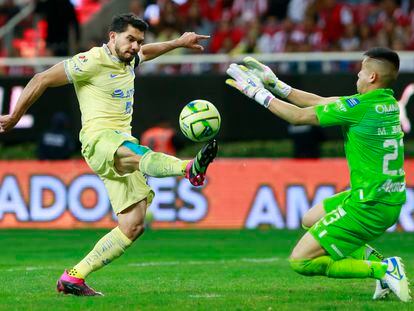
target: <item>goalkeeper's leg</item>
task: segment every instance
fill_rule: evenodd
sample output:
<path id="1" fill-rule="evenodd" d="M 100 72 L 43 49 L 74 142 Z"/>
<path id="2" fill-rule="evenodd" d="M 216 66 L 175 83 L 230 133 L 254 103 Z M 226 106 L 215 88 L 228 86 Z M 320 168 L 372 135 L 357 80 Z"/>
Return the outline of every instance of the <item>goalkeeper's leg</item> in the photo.
<path id="1" fill-rule="evenodd" d="M 302 219 L 302 225 L 303 229 L 308 230 L 318 221 L 326 215 L 325 206 L 321 203 L 317 204 L 307 211 Z M 349 256 L 355 259 L 367 260 L 374 261 L 380 261 L 384 260 L 384 256 L 368 244 L 365 245 L 353 252 Z"/>
<path id="2" fill-rule="evenodd" d="M 302 220 L 302 226 L 305 230 L 309 230 L 309 228 L 326 215 L 326 210 L 323 202 L 316 205 L 307 211 L 304 216 Z M 365 245 L 356 250 L 348 256 L 356 259 L 361 260 L 376 261 L 380 262 L 384 260 L 384 256 L 369 245 L 365 243 Z M 389 295 L 391 291 L 386 283 L 380 280 L 376 280 L 375 293 L 374 291 L 373 300 L 382 299 Z M 327 205 L 332 209 L 335 205 Z"/>
<path id="3" fill-rule="evenodd" d="M 387 268 L 387 264 L 377 261 L 362 260 L 351 258 L 347 258 L 336 260 L 326 253 L 317 240 L 308 232 L 307 232 L 298 243 L 294 249 L 289 259 L 291 267 L 297 273 L 308 276 L 313 276 L 317 275 L 321 276 L 325 276 L 333 278 L 367 278 L 382 279 L 385 275 Z"/>

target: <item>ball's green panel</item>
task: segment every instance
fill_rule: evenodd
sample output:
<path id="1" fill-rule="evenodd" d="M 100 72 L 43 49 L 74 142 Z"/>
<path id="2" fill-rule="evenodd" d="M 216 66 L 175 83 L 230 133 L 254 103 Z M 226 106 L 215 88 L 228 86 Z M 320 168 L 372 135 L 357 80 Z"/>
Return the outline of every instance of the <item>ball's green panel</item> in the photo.
<path id="1" fill-rule="evenodd" d="M 185 106 L 182 110 L 179 117 L 180 127 L 184 135 L 188 138 L 193 141 L 200 142 L 207 141 L 213 138 L 219 131 L 221 122 L 221 118 L 219 113 L 215 106 L 211 103 L 205 100 L 194 100 Z"/>

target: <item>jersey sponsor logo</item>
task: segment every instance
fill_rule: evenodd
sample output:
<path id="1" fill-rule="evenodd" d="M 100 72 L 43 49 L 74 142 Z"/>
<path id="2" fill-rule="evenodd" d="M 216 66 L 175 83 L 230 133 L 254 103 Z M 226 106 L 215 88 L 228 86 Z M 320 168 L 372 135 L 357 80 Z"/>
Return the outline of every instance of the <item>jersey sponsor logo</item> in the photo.
<path id="1" fill-rule="evenodd" d="M 404 182 L 392 182 L 392 180 L 391 179 L 387 179 L 381 186 L 378 190 L 379 192 L 383 191 L 387 193 L 391 193 L 404 192 L 406 189 L 406 183 Z"/>
<path id="2" fill-rule="evenodd" d="M 112 98 L 129 98 L 133 97 L 134 93 L 134 88 L 123 91 L 122 89 L 115 89 L 112 94 L 111 93 Z"/>
<path id="3" fill-rule="evenodd" d="M 378 114 L 382 114 L 386 113 L 399 111 L 399 107 L 398 104 L 384 105 L 386 104 L 380 104 L 375 106 L 375 110 Z"/>
<path id="4" fill-rule="evenodd" d="M 355 98 L 348 98 L 350 99 L 346 99 L 346 102 L 350 108 L 353 108 L 354 107 L 360 103 L 359 99 Z"/>

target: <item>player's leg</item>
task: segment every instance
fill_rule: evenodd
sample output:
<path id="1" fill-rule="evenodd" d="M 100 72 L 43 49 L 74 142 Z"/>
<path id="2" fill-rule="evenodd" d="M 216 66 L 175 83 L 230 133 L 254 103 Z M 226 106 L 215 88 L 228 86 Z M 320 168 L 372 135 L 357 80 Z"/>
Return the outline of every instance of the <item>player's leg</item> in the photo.
<path id="1" fill-rule="evenodd" d="M 341 206 L 326 215 L 309 230 L 295 248 L 291 258 L 291 266 L 297 272 L 306 275 L 324 275 L 336 278 L 365 278 L 370 277 L 387 283 L 392 291 L 403 301 L 407 301 L 411 299 L 407 279 L 401 259 L 397 257 L 388 258 L 383 261 L 377 261 L 357 259 L 347 257 L 367 241 L 373 240 L 379 236 L 398 219 L 400 208 L 391 206 L 383 206 L 379 203 L 375 204 L 357 204 L 347 201 Z M 313 258 L 317 242 L 330 255 Z"/>
<path id="2" fill-rule="evenodd" d="M 115 167 L 118 172 L 122 174 L 130 173 L 137 170 L 149 176 L 157 177 L 178 176 L 184 176 L 189 179 L 192 184 L 197 186 L 203 184 L 204 178 L 208 165 L 213 161 L 217 154 L 218 147 L 216 141 L 212 140 L 201 149 L 193 160 L 181 160 L 175 157 L 159 152 L 155 152 L 144 146 L 128 141 L 124 142 L 117 150 L 115 154 L 114 161 Z"/>
<path id="3" fill-rule="evenodd" d="M 302 227 L 307 230 L 328 213 L 335 209 L 342 204 L 349 192 L 342 192 L 326 199 L 322 202 L 316 205 L 307 211 L 304 216 L 302 220 Z M 355 259 L 374 261 L 378 261 L 380 262 L 384 260 L 384 256 L 369 245 L 365 244 L 353 252 L 349 256 Z M 382 299 L 389 295 L 391 291 L 386 283 L 380 280 L 376 280 L 375 289 L 373 296 L 373 300 Z"/>
<path id="4" fill-rule="evenodd" d="M 323 217 L 326 215 L 326 211 L 324 206 L 324 202 L 322 202 L 317 204 L 308 210 L 304 215 L 302 219 L 302 226 L 305 230 L 309 230 L 313 225 Z"/>
<path id="5" fill-rule="evenodd" d="M 85 256 L 77 265 L 65 272 L 58 281 L 57 287 L 59 292 L 67 294 L 72 294 L 82 296 L 91 296 L 102 295 L 102 293 L 96 291 L 89 287 L 84 281 L 87 276 L 94 271 L 98 270 L 122 255 L 125 251 L 144 231 L 144 222 L 147 205 L 147 200 L 144 199 L 124 210 L 118 214 L 118 226 L 103 237 L 98 241 L 92 251 Z"/>
<path id="6" fill-rule="evenodd" d="M 302 226 L 305 230 L 309 230 L 311 227 L 328 213 L 332 211 L 341 206 L 344 200 L 348 195 L 350 191 L 346 191 L 337 194 L 331 197 L 327 198 L 314 206 L 306 212 L 302 219 Z M 353 252 L 349 256 L 355 259 L 367 260 L 374 261 L 380 261 L 384 260 L 384 256 L 368 244 L 366 244 L 361 247 Z"/>
<path id="7" fill-rule="evenodd" d="M 358 260 L 351 258 L 336 259 L 329 255 L 326 251 L 314 237 L 310 232 L 307 232 L 300 240 L 295 247 L 289 259 L 291 267 L 297 273 L 308 276 L 325 276 L 333 278 L 370 278 L 381 279 L 385 274 L 387 267 L 387 265 L 380 262 L 373 262 L 362 260 Z"/>

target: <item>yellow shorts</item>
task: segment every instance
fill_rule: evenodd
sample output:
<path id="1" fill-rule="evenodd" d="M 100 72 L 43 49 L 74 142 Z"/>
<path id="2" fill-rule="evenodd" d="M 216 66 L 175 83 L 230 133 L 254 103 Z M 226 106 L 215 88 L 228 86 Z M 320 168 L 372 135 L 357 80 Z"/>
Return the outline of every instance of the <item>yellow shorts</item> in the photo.
<path id="1" fill-rule="evenodd" d="M 113 210 L 117 214 L 134 204 L 146 198 L 148 207 L 152 201 L 154 196 L 153 190 L 148 186 L 146 178 L 139 170 L 129 174 L 121 175 L 115 170 L 114 163 L 114 156 L 118 148 L 126 141 L 130 141 L 139 144 L 138 140 L 132 136 L 118 131 L 110 130 L 104 130 L 89 140 L 84 135 L 82 143 L 82 154 L 90 167 L 103 181 L 106 187 Z"/>

